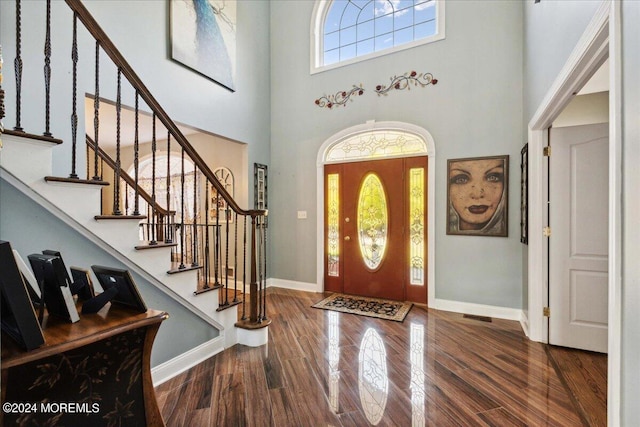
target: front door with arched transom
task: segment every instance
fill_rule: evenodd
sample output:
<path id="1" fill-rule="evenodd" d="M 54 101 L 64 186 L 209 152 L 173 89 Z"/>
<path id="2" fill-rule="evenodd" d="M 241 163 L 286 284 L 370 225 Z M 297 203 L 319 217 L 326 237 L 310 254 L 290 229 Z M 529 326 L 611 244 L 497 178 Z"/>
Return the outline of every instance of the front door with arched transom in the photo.
<path id="1" fill-rule="evenodd" d="M 325 210 L 325 290 L 364 296 L 412 301 L 427 304 L 426 270 L 427 172 L 428 160 L 426 156 L 421 156 L 328 164 L 324 166 Z"/>

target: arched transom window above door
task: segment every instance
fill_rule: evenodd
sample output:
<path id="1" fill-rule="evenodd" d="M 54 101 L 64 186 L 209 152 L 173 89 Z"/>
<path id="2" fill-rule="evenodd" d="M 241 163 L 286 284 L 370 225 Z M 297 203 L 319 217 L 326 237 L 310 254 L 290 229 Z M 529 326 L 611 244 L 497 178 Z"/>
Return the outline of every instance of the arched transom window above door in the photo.
<path id="1" fill-rule="evenodd" d="M 346 162 L 360 160 L 372 160 L 378 158 L 405 157 L 410 156 L 425 155 L 428 151 L 425 139 L 421 136 L 402 130 L 373 130 L 347 136 L 338 142 L 328 148 L 324 158 L 326 163 Z"/>
<path id="2" fill-rule="evenodd" d="M 318 0 L 315 6 L 311 24 L 311 73 L 333 68 L 443 39 L 445 35 L 444 28 L 444 0 Z"/>

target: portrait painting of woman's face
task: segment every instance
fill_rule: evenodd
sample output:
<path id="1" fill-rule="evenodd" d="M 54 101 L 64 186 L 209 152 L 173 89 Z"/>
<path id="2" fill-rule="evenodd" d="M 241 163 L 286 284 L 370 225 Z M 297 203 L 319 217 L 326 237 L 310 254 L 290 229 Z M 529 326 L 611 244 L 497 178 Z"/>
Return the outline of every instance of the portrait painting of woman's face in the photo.
<path id="1" fill-rule="evenodd" d="M 447 196 L 448 211 L 447 234 L 494 236 L 501 236 L 506 237 L 508 232 L 507 222 L 508 168 L 508 155 L 477 158 L 455 159 L 448 160 L 448 189 Z"/>

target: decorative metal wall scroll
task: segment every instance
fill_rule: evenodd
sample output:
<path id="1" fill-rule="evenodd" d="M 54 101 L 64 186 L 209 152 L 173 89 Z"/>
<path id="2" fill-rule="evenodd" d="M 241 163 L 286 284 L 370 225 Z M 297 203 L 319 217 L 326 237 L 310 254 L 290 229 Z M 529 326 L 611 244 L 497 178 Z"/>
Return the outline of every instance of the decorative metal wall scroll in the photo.
<path id="1" fill-rule="evenodd" d="M 411 85 L 424 87 L 437 84 L 438 80 L 434 78 L 431 73 L 418 73 L 415 71 L 410 71 L 401 76 L 395 76 L 391 78 L 391 82 L 389 86 L 381 85 L 376 85 L 375 92 L 379 95 L 385 95 L 392 90 L 403 90 L 405 89 L 410 90 Z"/>
<path id="2" fill-rule="evenodd" d="M 364 94 L 364 89 L 361 83 L 359 86 L 353 85 L 352 89 L 348 91 L 340 91 L 333 95 L 325 95 L 315 100 L 315 104 L 322 108 L 326 107 L 330 109 L 334 107 L 339 105 L 346 106 L 346 103 L 350 100 L 351 96 L 356 96 Z"/>
<path id="3" fill-rule="evenodd" d="M 437 84 L 438 80 L 434 78 L 431 73 L 419 73 L 412 71 L 400 76 L 392 76 L 390 86 L 380 85 L 376 85 L 375 92 L 379 95 L 385 95 L 392 90 L 410 90 L 411 85 L 418 87 L 424 87 Z M 359 85 L 355 85 L 348 91 L 339 91 L 332 95 L 324 95 L 314 101 L 318 107 L 331 109 L 336 106 L 345 106 L 352 96 L 364 95 L 365 90 L 362 84 Z"/>
<path id="4" fill-rule="evenodd" d="M 524 145 L 521 151 L 521 201 L 520 210 L 521 216 L 520 227 L 521 225 L 520 240 L 523 244 L 528 244 L 528 143 Z"/>

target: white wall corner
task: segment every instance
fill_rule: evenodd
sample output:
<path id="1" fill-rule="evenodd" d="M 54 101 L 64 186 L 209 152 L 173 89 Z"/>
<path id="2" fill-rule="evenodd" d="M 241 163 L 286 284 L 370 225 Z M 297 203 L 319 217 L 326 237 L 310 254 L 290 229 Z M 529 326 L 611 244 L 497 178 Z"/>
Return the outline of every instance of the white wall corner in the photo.
<path id="1" fill-rule="evenodd" d="M 521 310 L 520 324 L 526 336 L 529 337 L 529 322 L 528 317 L 525 312 L 524 310 Z"/>
<path id="2" fill-rule="evenodd" d="M 223 351 L 224 349 L 224 337 L 219 336 L 173 358 L 151 369 L 152 380 L 155 387 L 163 383 L 209 358 Z"/>

